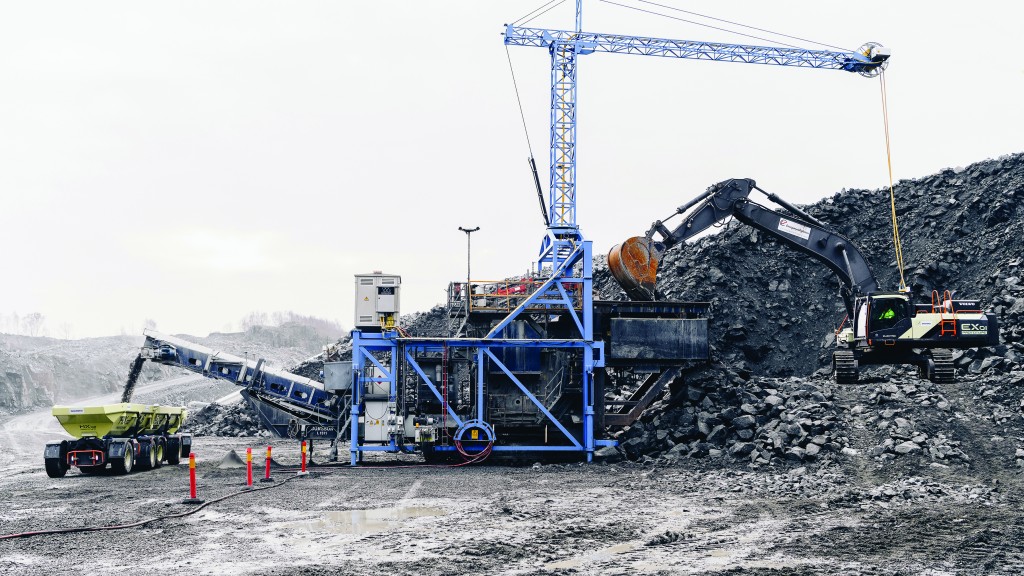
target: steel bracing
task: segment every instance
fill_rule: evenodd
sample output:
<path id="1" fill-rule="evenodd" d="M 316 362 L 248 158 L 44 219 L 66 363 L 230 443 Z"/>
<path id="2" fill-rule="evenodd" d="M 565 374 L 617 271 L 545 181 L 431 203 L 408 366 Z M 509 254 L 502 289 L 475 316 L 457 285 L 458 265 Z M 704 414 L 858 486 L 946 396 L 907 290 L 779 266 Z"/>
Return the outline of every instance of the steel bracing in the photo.
<path id="1" fill-rule="evenodd" d="M 363 452 L 411 452 L 416 446 L 404 443 L 399 429 L 401 413 L 397 408 L 401 378 L 415 376 L 416 380 L 426 386 L 455 428 L 453 439 L 461 441 L 470 431 L 477 430 L 479 440 L 494 442 L 497 438 L 486 409 L 488 373 L 495 369 L 516 386 L 527 401 L 531 402 L 544 417 L 544 422 L 558 432 L 560 441 L 533 445 L 493 445 L 492 451 L 555 452 L 581 452 L 589 462 L 596 448 L 615 442 L 596 439 L 595 404 L 594 370 L 604 366 L 604 343 L 593 338 L 592 261 L 591 242 L 583 241 L 573 246 L 543 283 L 483 338 L 407 338 L 394 331 L 375 333 L 353 332 L 353 375 L 350 450 L 352 465 L 357 465 Z M 568 349 L 579 351 L 581 360 L 582 404 L 582 422 L 574 430 L 551 412 L 548 405 L 525 385 L 513 370 L 499 357 L 499 351 L 510 348 L 544 350 Z M 446 350 L 461 350 L 473 359 L 475 379 L 471 413 L 459 413 L 436 381 L 415 361 L 418 355 L 447 355 Z M 389 404 L 396 405 L 396 432 L 387 441 L 367 442 L 361 440 L 359 432 L 360 419 L 367 419 L 363 406 L 364 391 L 372 384 L 387 384 Z M 519 339 L 507 337 L 510 324 L 522 314 L 534 314 L 544 310 L 568 315 L 579 334 L 570 339 Z M 451 445 L 435 447 L 438 452 L 455 450 Z M 399 364 L 403 364 L 406 372 L 402 374 Z"/>
<path id="2" fill-rule="evenodd" d="M 876 66 L 866 55 L 851 51 L 835 51 L 680 40 L 648 37 L 516 27 L 508 25 L 505 32 L 505 41 L 507 45 L 551 48 L 558 45 L 574 46 L 577 54 L 601 52 L 718 61 L 828 69 L 858 72 Z"/>

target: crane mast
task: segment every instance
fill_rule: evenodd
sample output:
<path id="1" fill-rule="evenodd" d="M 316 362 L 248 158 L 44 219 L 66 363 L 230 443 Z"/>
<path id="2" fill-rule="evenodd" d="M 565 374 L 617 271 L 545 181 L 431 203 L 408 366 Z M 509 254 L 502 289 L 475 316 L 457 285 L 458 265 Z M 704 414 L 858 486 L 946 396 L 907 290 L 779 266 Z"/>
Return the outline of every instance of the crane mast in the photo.
<path id="1" fill-rule="evenodd" d="M 576 0 L 576 26 L 574 31 L 519 27 L 507 24 L 503 38 L 506 45 L 547 48 L 551 56 L 549 217 L 548 234 L 541 251 L 541 262 L 550 263 L 557 269 L 558 240 L 581 241 L 582 237 L 576 220 L 577 120 L 577 56 L 600 52 L 810 68 L 856 72 L 866 76 L 876 76 L 887 64 L 890 52 L 876 43 L 867 43 L 856 51 L 838 51 L 706 42 L 587 32 L 582 32 L 582 0 Z"/>

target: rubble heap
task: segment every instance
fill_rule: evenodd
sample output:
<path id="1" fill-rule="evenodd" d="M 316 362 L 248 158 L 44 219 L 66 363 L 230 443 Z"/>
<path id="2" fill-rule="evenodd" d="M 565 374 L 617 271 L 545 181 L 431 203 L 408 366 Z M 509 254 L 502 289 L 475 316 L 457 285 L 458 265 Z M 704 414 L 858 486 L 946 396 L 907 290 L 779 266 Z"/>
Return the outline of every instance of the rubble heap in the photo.
<path id="1" fill-rule="evenodd" d="M 672 390 L 635 425 L 621 432 L 622 450 L 606 457 L 697 457 L 725 455 L 754 462 L 779 460 L 804 461 L 848 446 L 844 430 L 864 428 L 875 444 L 865 448 L 868 455 L 882 461 L 912 454 L 939 463 L 971 461 L 948 421 L 954 417 L 950 402 L 932 383 L 918 379 L 912 369 L 896 366 L 862 369 L 862 381 L 875 383 L 854 407 L 837 407 L 830 389 L 848 396 L 852 393 L 836 389 L 827 378 L 834 335 L 845 315 L 835 275 L 815 261 L 780 245 L 753 229 L 733 221 L 715 235 L 667 252 L 659 276 L 659 298 L 711 302 L 712 368 L 684 377 L 685 394 Z M 999 317 L 1002 342 L 999 346 L 953 352 L 959 377 L 976 389 L 993 425 L 1019 422 L 1024 411 L 1024 272 L 1024 155 L 1017 154 L 914 180 L 901 181 L 895 188 L 906 263 L 905 277 L 917 301 L 928 302 L 932 290 L 956 289 L 955 297 L 978 299 Z M 883 287 L 895 288 L 899 280 L 892 257 L 888 188 L 873 191 L 847 190 L 808 206 L 805 210 L 853 240 L 865 254 Z M 595 265 L 595 284 L 599 299 L 626 299 L 601 258 Z M 916 414 L 930 422 L 921 426 Z M 865 394 L 863 387 L 851 395 Z"/>
<path id="2" fill-rule="evenodd" d="M 270 436 L 269 432 L 262 427 L 254 410 L 250 408 L 247 402 L 242 401 L 229 404 L 210 403 L 194 414 L 189 416 L 182 430 L 198 436 L 254 437 L 259 436 Z"/>
<path id="3" fill-rule="evenodd" d="M 750 227 L 733 220 L 721 232 L 667 252 L 659 274 L 658 297 L 669 300 L 704 301 L 712 303 L 710 334 L 719 359 L 736 369 L 766 376 L 805 376 L 829 364 L 834 334 L 846 315 L 834 274 L 811 258 L 779 244 Z M 954 291 L 957 298 L 977 298 L 999 316 L 1004 345 L 963 359 L 960 367 L 986 357 L 1000 358 L 974 367 L 975 373 L 991 370 L 1006 372 L 1022 365 L 1024 330 L 1024 154 L 1017 154 L 895 184 L 895 192 L 906 266 L 905 277 L 917 302 L 929 302 L 932 289 Z M 899 278 L 895 266 L 889 217 L 889 190 L 845 190 L 803 208 L 851 240 L 864 252 L 882 288 L 896 289 Z M 627 299 L 612 278 L 602 257 L 595 265 L 597 299 Z"/>
<path id="4" fill-rule="evenodd" d="M 839 452 L 848 442 L 839 431 L 839 416 L 832 397 L 819 382 L 795 378 L 753 378 L 746 380 L 726 366 L 716 366 L 688 374 L 674 383 L 664 399 L 647 410 L 640 420 L 617 435 L 622 449 L 608 448 L 599 453 L 602 457 L 616 459 L 616 452 L 634 460 L 644 455 L 675 460 L 685 456 L 698 458 L 728 455 L 734 458 L 764 463 L 777 459 L 799 462 L 816 459 L 828 452 Z"/>

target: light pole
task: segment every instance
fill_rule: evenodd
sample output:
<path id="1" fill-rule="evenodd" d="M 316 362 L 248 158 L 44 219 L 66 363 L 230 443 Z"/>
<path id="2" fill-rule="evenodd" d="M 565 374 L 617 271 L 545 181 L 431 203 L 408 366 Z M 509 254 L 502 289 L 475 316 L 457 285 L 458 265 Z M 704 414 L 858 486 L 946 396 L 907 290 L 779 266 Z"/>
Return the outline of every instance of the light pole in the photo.
<path id="1" fill-rule="evenodd" d="M 467 237 L 467 268 L 466 297 L 467 305 L 470 301 L 471 279 L 470 269 L 471 247 L 471 233 L 481 230 L 477 227 L 469 229 L 459 226 L 459 230 L 465 232 Z"/>

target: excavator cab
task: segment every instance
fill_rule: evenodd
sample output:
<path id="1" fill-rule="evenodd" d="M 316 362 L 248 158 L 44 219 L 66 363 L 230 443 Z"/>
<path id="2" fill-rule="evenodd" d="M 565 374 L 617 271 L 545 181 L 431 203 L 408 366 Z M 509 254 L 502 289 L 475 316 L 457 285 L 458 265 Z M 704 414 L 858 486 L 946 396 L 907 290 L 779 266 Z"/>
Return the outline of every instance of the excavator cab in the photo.
<path id="1" fill-rule="evenodd" d="M 867 297 L 867 306 L 864 312 L 867 316 L 867 332 L 871 340 L 893 341 L 908 333 L 912 327 L 913 310 L 908 297 L 903 294 L 880 294 Z"/>

